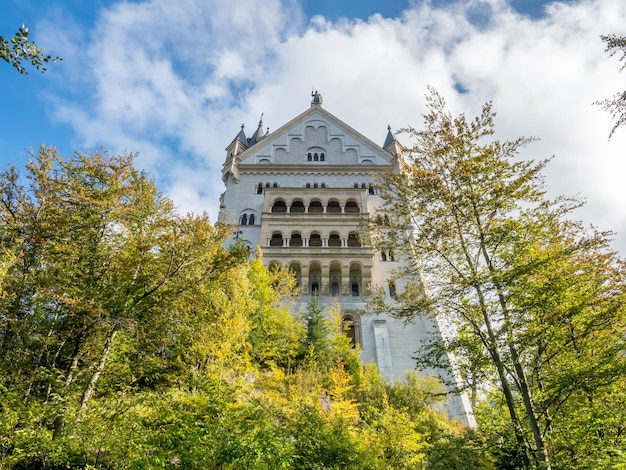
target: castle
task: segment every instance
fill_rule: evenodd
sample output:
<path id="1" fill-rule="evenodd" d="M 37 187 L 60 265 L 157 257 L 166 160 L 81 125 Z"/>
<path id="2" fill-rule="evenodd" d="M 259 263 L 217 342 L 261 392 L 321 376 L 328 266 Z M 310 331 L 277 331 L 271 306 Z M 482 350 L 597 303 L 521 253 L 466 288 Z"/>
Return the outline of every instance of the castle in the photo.
<path id="1" fill-rule="evenodd" d="M 244 125 L 228 147 L 221 175 L 226 188 L 220 199 L 219 222 L 235 224 L 236 230 L 231 242 L 242 238 L 254 252 L 256 245 L 262 249 L 265 265 L 276 263 L 288 267 L 295 275 L 299 289 L 296 308 L 305 309 L 312 295 L 317 294 L 320 306 L 327 309 L 334 303 L 340 304 L 343 329 L 355 346 L 359 345 L 362 361 L 376 363 L 382 377 L 390 382 L 405 377 L 407 371 L 415 369 L 414 354 L 426 332 L 438 332 L 438 325 L 430 319 L 420 318 L 408 324 L 391 316 L 367 313 L 367 297 L 374 288 L 384 288 L 390 301 L 402 286 L 400 281 L 393 281 L 392 271 L 401 263 L 391 252 L 377 252 L 361 237 L 363 217 L 383 218 L 387 215 L 378 209 L 383 205 L 375 185 L 375 175 L 390 171 L 400 172 L 403 149 L 389 127 L 382 148 L 324 109 L 321 94 L 313 92 L 311 107 L 272 133 L 263 128 L 262 117 L 252 137 L 245 136 Z M 446 406 L 448 415 L 470 426 L 475 424 L 467 398 L 461 395 L 451 394 Z"/>

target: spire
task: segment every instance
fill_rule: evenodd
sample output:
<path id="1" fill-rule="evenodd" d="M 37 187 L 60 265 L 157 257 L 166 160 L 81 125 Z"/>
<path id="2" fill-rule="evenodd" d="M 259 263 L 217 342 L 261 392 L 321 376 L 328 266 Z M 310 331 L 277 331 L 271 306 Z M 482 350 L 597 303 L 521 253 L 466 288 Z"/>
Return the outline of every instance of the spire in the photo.
<path id="1" fill-rule="evenodd" d="M 388 126 L 388 131 L 383 147 L 384 150 L 397 157 L 401 156 L 404 150 L 403 146 L 400 144 L 394 135 L 391 130 L 391 126 Z"/>
<path id="2" fill-rule="evenodd" d="M 383 148 L 387 148 L 390 145 L 397 141 L 391 130 L 391 126 L 389 124 L 388 127 L 388 132 L 385 141 L 383 145 Z"/>
<path id="3" fill-rule="evenodd" d="M 253 145 L 264 138 L 265 135 L 263 129 L 263 123 L 262 119 L 264 113 L 262 113 L 260 117 L 260 118 L 257 130 L 255 132 L 252 136 L 249 141 L 249 146 Z"/>
<path id="4" fill-rule="evenodd" d="M 244 130 L 244 125 L 242 122 L 241 128 L 239 132 L 235 138 L 234 137 L 233 142 L 238 141 L 245 145 L 247 145 L 247 139 Z"/>
<path id="5" fill-rule="evenodd" d="M 316 106 L 321 106 L 323 103 L 323 99 L 320 93 L 316 90 L 310 95 L 313 97 L 313 98 L 311 102 L 311 107 Z"/>

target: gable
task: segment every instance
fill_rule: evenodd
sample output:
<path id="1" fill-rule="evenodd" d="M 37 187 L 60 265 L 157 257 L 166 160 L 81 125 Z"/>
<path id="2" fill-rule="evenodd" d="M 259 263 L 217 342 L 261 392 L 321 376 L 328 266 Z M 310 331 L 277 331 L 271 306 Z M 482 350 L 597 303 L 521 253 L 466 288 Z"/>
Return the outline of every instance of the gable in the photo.
<path id="1" fill-rule="evenodd" d="M 390 166 L 394 157 L 376 144 L 317 105 L 308 110 L 239 155 L 240 163 L 247 165 L 254 164 L 307 165 L 324 165 L 328 166 L 337 165 L 375 165 Z"/>

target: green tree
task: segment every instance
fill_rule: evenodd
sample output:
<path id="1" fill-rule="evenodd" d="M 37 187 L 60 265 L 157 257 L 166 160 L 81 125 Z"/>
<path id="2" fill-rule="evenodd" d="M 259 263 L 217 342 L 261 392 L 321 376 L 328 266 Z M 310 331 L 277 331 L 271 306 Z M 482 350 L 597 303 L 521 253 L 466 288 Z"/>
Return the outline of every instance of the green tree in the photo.
<path id="1" fill-rule="evenodd" d="M 46 400 L 78 395 L 81 410 L 85 408 L 94 392 L 120 334 L 140 336 L 148 324 L 152 333 L 143 345 L 143 352 L 153 361 L 169 353 L 176 334 L 172 329 L 182 311 L 178 302 L 192 289 L 217 277 L 241 261 L 224 251 L 221 245 L 227 232 L 212 228 L 206 216 L 179 216 L 171 201 L 161 195 L 147 176 L 133 168 L 133 155 L 113 157 L 101 153 L 64 159 L 52 148 L 42 147 L 27 167 L 28 186 L 23 186 L 16 170 L 8 170 L 0 178 L 3 248 L 16 256 L 5 280 L 4 314 L 0 323 L 0 366 L 7 386 Z"/>
<path id="2" fill-rule="evenodd" d="M 28 62 L 42 73 L 46 71 L 44 64 L 61 60 L 63 59 L 49 55 L 45 55 L 35 42 L 28 41 L 29 30 L 23 23 L 14 36 L 8 40 L 0 35 L 0 57 L 6 62 L 10 64 L 20 73 L 25 75 L 29 74 L 26 68 L 22 63 L 23 61 Z"/>
<path id="3" fill-rule="evenodd" d="M 546 401 L 549 377 L 554 377 L 557 361 L 569 368 L 554 383 L 563 384 L 564 377 L 576 362 L 574 344 L 582 348 L 579 352 L 596 372 L 601 364 L 619 375 L 604 374 L 600 382 L 615 380 L 623 373 L 623 360 L 609 366 L 608 357 L 615 352 L 615 346 L 605 349 L 620 336 L 608 326 L 613 322 L 622 333 L 624 310 L 624 279 L 606 234 L 585 231 L 581 225 L 567 220 L 566 216 L 581 204 L 578 200 L 563 198 L 553 201 L 546 199 L 541 173 L 548 161 L 536 162 L 517 159 L 518 150 L 533 140 L 526 137 L 504 142 L 492 140 L 494 114 L 490 102 L 484 106 L 481 114 L 470 122 L 462 115 L 453 118 L 446 110 L 443 98 L 431 89 L 424 131 L 404 130 L 417 141 L 407 156 L 408 163 L 399 174 L 388 174 L 382 182 L 382 193 L 391 221 L 389 227 L 378 231 L 378 240 L 410 259 L 404 274 L 408 280 L 407 290 L 396 297 L 402 304 L 395 310 L 398 315 L 409 316 L 426 311 L 446 319 L 452 330 L 461 334 L 431 348 L 434 352 L 449 351 L 461 358 L 457 365 L 484 365 L 484 370 L 466 370 L 465 377 L 495 377 L 497 387 L 504 399 L 520 456 L 525 468 L 551 468 L 549 445 L 553 425 L 550 408 L 570 399 L 569 391 L 554 389 L 549 405 Z M 576 388 L 582 381 L 570 381 L 569 385 Z M 592 272 L 591 260 L 595 260 L 597 272 Z M 549 304 L 543 301 L 547 296 L 554 301 Z"/>
<path id="4" fill-rule="evenodd" d="M 626 90 L 614 94 L 613 97 L 595 102 L 594 104 L 598 105 L 604 110 L 609 112 L 614 120 L 615 118 L 615 123 L 609 135 L 609 139 L 613 136 L 617 129 L 626 125 Z M 620 70 L 626 69 L 626 36 L 619 37 L 614 34 L 602 35 L 601 38 L 606 46 L 606 51 L 611 57 L 617 54 L 620 56 L 619 60 L 624 63 Z"/>

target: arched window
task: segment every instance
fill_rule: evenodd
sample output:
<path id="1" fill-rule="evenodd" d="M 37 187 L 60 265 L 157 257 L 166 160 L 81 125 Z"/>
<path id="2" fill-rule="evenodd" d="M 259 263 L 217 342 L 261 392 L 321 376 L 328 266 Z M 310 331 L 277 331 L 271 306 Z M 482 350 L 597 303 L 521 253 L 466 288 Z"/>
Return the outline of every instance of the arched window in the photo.
<path id="1" fill-rule="evenodd" d="M 368 190 L 368 194 L 370 195 L 374 195 L 375 193 L 375 187 L 371 184 L 370 183 Z"/>
<path id="2" fill-rule="evenodd" d="M 285 201 L 279 199 L 274 202 L 271 212 L 276 213 L 282 213 L 287 212 L 287 209 Z"/>
<path id="3" fill-rule="evenodd" d="M 338 201 L 329 201 L 329 202 L 327 206 L 327 212 L 330 213 L 341 213 L 341 209 L 340 205 Z"/>
<path id="4" fill-rule="evenodd" d="M 326 188 L 326 183 L 321 183 L 321 188 Z"/>
<path id="5" fill-rule="evenodd" d="M 254 214 L 250 214 L 248 221 L 249 226 L 250 225 L 254 225 L 255 223 L 255 216 Z"/>
<path id="6" fill-rule="evenodd" d="M 270 186 L 271 186 L 269 182 L 266 182 L 265 185 L 266 188 L 270 188 Z"/>
<path id="7" fill-rule="evenodd" d="M 322 213 L 323 211 L 323 207 L 320 201 L 316 200 L 310 201 L 308 213 Z"/>
<path id="8" fill-rule="evenodd" d="M 387 256 L 385 252 L 381 252 L 381 261 L 387 261 Z"/>
<path id="9" fill-rule="evenodd" d="M 301 234 L 297 233 L 292 233 L 290 238 L 289 245 L 291 247 L 302 247 L 303 243 Z"/>
<path id="10" fill-rule="evenodd" d="M 326 154 L 322 153 L 320 155 L 320 161 L 325 161 L 325 155 Z"/>
<path id="11" fill-rule="evenodd" d="M 318 188 L 318 183 L 313 183 L 313 188 Z"/>
<path id="12" fill-rule="evenodd" d="M 248 219 L 247 214 L 243 214 L 241 217 L 241 225 L 246 225 L 248 223 Z"/>
<path id="13" fill-rule="evenodd" d="M 359 187 L 358 183 L 354 183 L 353 186 L 354 188 L 358 188 Z"/>
<path id="14" fill-rule="evenodd" d="M 358 282 L 354 281 L 351 284 L 351 295 L 354 296 L 359 296 L 359 286 Z"/>
<path id="15" fill-rule="evenodd" d="M 313 157 L 313 160 L 317 162 L 318 160 L 319 162 L 319 157 L 317 153 L 315 153 Z"/>
<path id="16" fill-rule="evenodd" d="M 306 183 L 306 188 L 311 188 L 311 183 Z"/>
<path id="17" fill-rule="evenodd" d="M 272 247 L 282 247 L 283 245 L 283 238 L 281 233 L 274 233 L 271 238 L 270 245 Z"/>
<path id="18" fill-rule="evenodd" d="M 339 296 L 340 292 L 340 289 L 339 282 L 335 280 L 335 281 L 332 282 L 331 287 L 331 295 L 335 297 Z"/>
<path id="19" fill-rule="evenodd" d="M 278 183 L 273 183 L 273 188 L 277 188 L 278 187 Z"/>
<path id="20" fill-rule="evenodd" d="M 312 155 L 313 154 L 309 153 L 307 155 L 307 161 L 312 161 Z"/>
<path id="21" fill-rule="evenodd" d="M 356 201 L 350 200 L 346 202 L 346 203 L 344 211 L 347 213 L 358 213 L 360 212 L 359 207 Z"/>
<path id="22" fill-rule="evenodd" d="M 263 192 L 263 185 L 262 183 L 258 183 L 256 190 L 256 194 L 262 194 Z"/>
<path id="23" fill-rule="evenodd" d="M 294 201 L 293 201 L 290 208 L 290 212 L 293 213 L 304 213 L 305 211 L 304 203 L 300 200 L 296 200 Z"/>
<path id="24" fill-rule="evenodd" d="M 362 189 L 365 189 L 366 188 L 366 184 L 364 183 L 362 183 L 361 186 Z"/>
<path id="25" fill-rule="evenodd" d="M 339 235 L 335 233 L 336 234 L 332 234 L 329 236 L 328 245 L 330 247 L 341 247 L 341 240 Z"/>
<path id="26" fill-rule="evenodd" d="M 310 247 L 321 247 L 322 245 L 322 241 L 320 235 L 316 233 L 314 233 L 310 235 L 309 244 Z"/>
<path id="27" fill-rule="evenodd" d="M 359 234 L 355 232 L 353 232 L 349 234 L 347 243 L 349 247 L 360 247 L 361 245 Z"/>
<path id="28" fill-rule="evenodd" d="M 319 295 L 321 288 L 321 281 L 322 277 L 321 264 L 317 262 L 309 264 L 309 283 L 310 291 L 312 295 Z"/>

